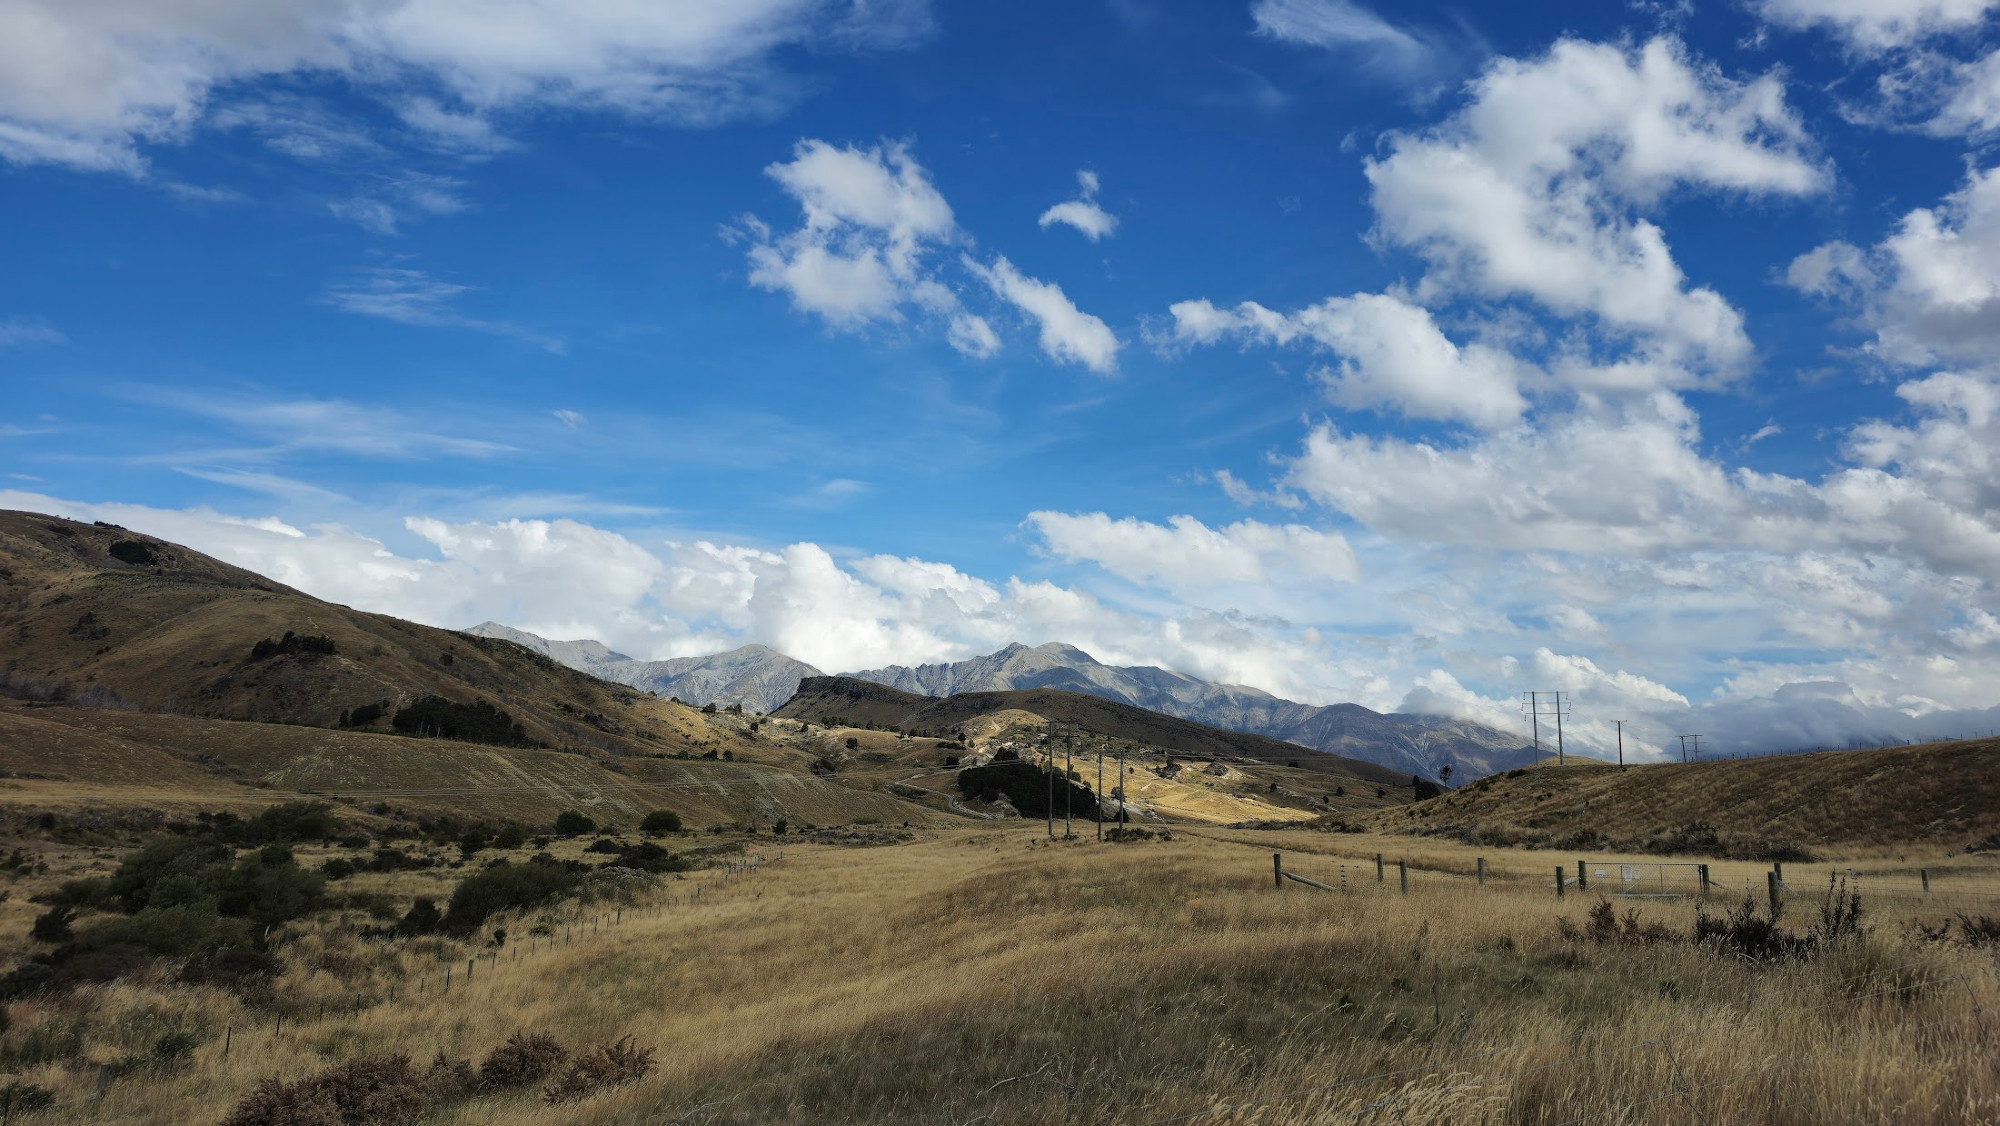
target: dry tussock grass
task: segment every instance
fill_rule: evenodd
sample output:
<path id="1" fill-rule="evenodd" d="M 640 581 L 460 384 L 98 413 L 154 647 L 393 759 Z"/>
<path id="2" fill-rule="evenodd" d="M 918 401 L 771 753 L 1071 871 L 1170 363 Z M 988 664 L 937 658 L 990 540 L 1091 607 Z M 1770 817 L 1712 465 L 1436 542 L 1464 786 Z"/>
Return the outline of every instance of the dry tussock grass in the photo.
<path id="1" fill-rule="evenodd" d="M 468 949 L 439 939 L 377 949 L 330 922 L 285 953 L 294 966 L 276 991 L 294 1009 L 362 991 L 362 1011 L 270 1034 L 268 1018 L 227 995 L 158 977 L 83 990 L 67 1001 L 18 1003 L 0 1052 L 18 1054 L 29 1028 L 84 1014 L 76 1050 L 22 1072 L 63 1096 L 43 1120 L 157 1124 L 217 1120 L 267 1077 L 291 1082 L 362 1054 L 480 1060 L 520 1029 L 544 1030 L 572 1050 L 619 1042 L 657 1052 L 650 1075 L 582 1101 L 551 1107 L 533 1085 L 432 1109 L 426 1123 L 1141 1123 L 1162 1119 L 1240 1126 L 1370 1123 L 1983 1123 L 2000 1114 L 2000 997 L 1991 953 L 1905 940 L 1885 918 L 1863 939 L 1813 961 L 1758 966 L 1677 942 L 1615 947 L 1561 939 L 1557 918 L 1582 926 L 1593 899 L 1497 881 L 1485 891 L 1420 882 L 1408 898 L 1372 889 L 1346 898 L 1296 887 L 1272 891 L 1268 851 L 1197 835 L 1133 846 L 1037 845 L 1030 831 L 992 830 L 873 850 L 792 848 L 782 862 L 730 881 L 712 871 L 671 883 L 659 911 L 629 911 L 623 924 L 482 966 L 471 983 L 413 998 L 408 983 L 464 962 Z M 167 1027 L 195 1029 L 205 1041 L 188 1067 L 121 1078 L 101 1105 L 86 1100 L 91 1077 L 71 1061 L 140 1050 Z M 1689 932 L 1691 905 L 1648 905 L 1642 918 Z M 221 1028 L 239 1029 L 228 1061 L 220 1059 Z"/>

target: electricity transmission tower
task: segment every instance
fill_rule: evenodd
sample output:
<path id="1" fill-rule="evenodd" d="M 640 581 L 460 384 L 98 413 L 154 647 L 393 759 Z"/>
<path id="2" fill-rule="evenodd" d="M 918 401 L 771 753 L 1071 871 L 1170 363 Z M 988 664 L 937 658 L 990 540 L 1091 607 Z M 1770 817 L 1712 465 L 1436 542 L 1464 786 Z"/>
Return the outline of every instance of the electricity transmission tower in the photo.
<path id="1" fill-rule="evenodd" d="M 1679 736 L 1684 763 L 1699 760 L 1699 742 L 1703 735 L 1699 734 L 1683 734 Z"/>
<path id="2" fill-rule="evenodd" d="M 1563 718 L 1570 713 L 1569 693 L 1559 691 L 1531 691 L 1523 694 L 1522 705 L 1524 717 L 1529 718 L 1533 732 L 1536 762 L 1539 763 L 1542 751 L 1540 731 L 1540 721 L 1544 718 L 1552 718 L 1555 724 L 1557 753 L 1559 766 L 1566 762 L 1563 738 Z"/>

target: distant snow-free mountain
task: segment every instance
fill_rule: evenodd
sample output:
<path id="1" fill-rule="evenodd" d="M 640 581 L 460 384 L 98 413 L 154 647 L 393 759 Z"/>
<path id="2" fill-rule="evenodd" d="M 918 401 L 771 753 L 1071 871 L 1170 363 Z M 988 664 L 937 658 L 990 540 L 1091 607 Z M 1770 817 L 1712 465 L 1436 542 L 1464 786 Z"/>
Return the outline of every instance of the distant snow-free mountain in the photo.
<path id="1" fill-rule="evenodd" d="M 1073 645 L 1050 643 L 1034 647 L 1014 643 L 992 654 L 957 662 L 883 668 L 845 674 L 920 695 L 947 696 L 961 693 L 1048 688 L 1084 693 L 1216 727 L 1270 737 L 1431 777 L 1448 764 L 1459 783 L 1533 762 L 1533 752 L 1518 735 L 1450 717 L 1401 713 L 1383 714 L 1352 703 L 1316 706 L 1285 700 L 1251 687 L 1208 682 L 1153 666 L 1107 666 Z M 772 713 L 790 699 L 802 679 L 825 673 L 766 646 L 749 645 L 714 656 L 647 662 L 618 653 L 595 641 L 553 641 L 489 621 L 464 632 L 515 641 L 593 675 L 694 703 L 740 704 L 747 710 Z"/>
<path id="2" fill-rule="evenodd" d="M 512 641 L 542 653 L 559 662 L 598 677 L 695 704 L 741 705 L 745 710 L 763 713 L 774 711 L 794 694 L 803 677 L 823 675 L 822 671 L 765 646 L 753 644 L 715 655 L 648 662 L 617 652 L 594 640 L 552 640 L 490 621 L 460 632 Z"/>

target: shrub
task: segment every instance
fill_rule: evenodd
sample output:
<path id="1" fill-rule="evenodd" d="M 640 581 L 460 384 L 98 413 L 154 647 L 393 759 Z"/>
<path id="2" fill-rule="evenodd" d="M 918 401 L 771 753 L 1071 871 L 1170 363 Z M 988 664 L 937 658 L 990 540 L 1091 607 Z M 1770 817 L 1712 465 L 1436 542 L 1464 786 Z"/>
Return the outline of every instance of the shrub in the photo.
<path id="1" fill-rule="evenodd" d="M 501 827 L 495 835 L 492 843 L 493 847 L 504 850 L 518 850 L 528 842 L 528 832 L 520 825 L 511 823 Z"/>
<path id="2" fill-rule="evenodd" d="M 388 702 L 382 702 L 365 704 L 352 709 L 346 713 L 346 719 L 343 726 L 360 727 L 370 726 L 380 719 L 388 710 Z"/>
<path id="3" fill-rule="evenodd" d="M 606 863 L 605 867 L 631 868 L 656 873 L 664 873 L 686 870 L 689 866 L 687 862 L 674 856 L 665 849 L 650 842 L 641 842 L 632 846 L 614 849 L 615 857 Z"/>
<path id="4" fill-rule="evenodd" d="M 477 1090 L 479 1083 L 478 1077 L 469 1059 L 451 1059 L 440 1049 L 422 1075 L 419 1081 L 426 1097 L 433 1101 L 449 1101 L 465 1097 Z"/>
<path id="5" fill-rule="evenodd" d="M 320 905 L 325 891 L 325 877 L 298 868 L 289 847 L 274 843 L 241 858 L 219 882 L 217 905 L 222 915 L 245 917 L 265 927 L 309 915 Z"/>
<path id="6" fill-rule="evenodd" d="M 597 826 L 594 820 L 577 811 L 567 810 L 558 815 L 553 826 L 557 835 L 565 837 L 574 837 L 593 831 Z"/>
<path id="7" fill-rule="evenodd" d="M 222 1126 L 336 1126 L 367 1123 L 371 1126 L 406 1126 L 417 1121 L 430 1101 L 421 1078 L 404 1055 L 362 1057 L 290 1084 L 272 1078 L 266 1080 L 238 1104 Z"/>
<path id="8" fill-rule="evenodd" d="M 522 725 L 514 721 L 510 714 L 495 707 L 482 698 L 468 704 L 461 704 L 436 695 L 425 695 L 397 711 L 391 718 L 392 725 L 397 731 L 416 735 L 495 745 L 532 747 L 539 745 L 528 738 Z"/>
<path id="9" fill-rule="evenodd" d="M 410 909 L 394 929 L 396 933 L 408 936 L 428 934 L 438 930 L 444 917 L 432 899 L 425 897 L 418 897 L 413 903 Z"/>
<path id="10" fill-rule="evenodd" d="M 628 1036 L 577 1057 L 562 1078 L 548 1089 L 544 1097 L 551 1105 L 577 1101 L 599 1092 L 630 1084 L 641 1079 L 653 1069 L 652 1050 L 634 1047 Z"/>
<path id="11" fill-rule="evenodd" d="M 537 1083 L 553 1072 L 569 1054 L 558 1041 L 545 1033 L 531 1034 L 517 1031 L 502 1045 L 491 1052 L 479 1067 L 479 1085 L 485 1089 L 496 1090 L 526 1086 Z"/>
<path id="12" fill-rule="evenodd" d="M 69 941 L 73 936 L 71 924 L 75 916 L 75 909 L 64 903 L 58 903 L 47 912 L 37 917 L 32 924 L 30 936 L 33 940 L 48 943 L 60 943 Z"/>
<path id="13" fill-rule="evenodd" d="M 462 856 L 469 859 L 489 846 L 491 841 L 484 831 L 477 829 L 473 829 L 466 832 L 458 841 Z"/>
<path id="14" fill-rule="evenodd" d="M 1672 941 L 1679 936 L 1673 929 L 1661 924 L 1640 924 L 1638 908 L 1629 908 L 1621 920 L 1609 899 L 1602 899 L 1588 910 L 1588 923 L 1580 930 L 1566 919 L 1557 919 L 1558 933 L 1569 941 L 1589 941 L 1598 945 L 1647 945 Z"/>
<path id="15" fill-rule="evenodd" d="M 322 635 L 300 635 L 288 630 L 280 640 L 263 639 L 253 645 L 249 659 L 254 662 L 284 655 L 330 656 L 336 654 L 337 646 L 333 639 Z"/>
<path id="16" fill-rule="evenodd" d="M 1982 915 L 1971 916 L 1961 911 L 1956 914 L 1962 939 L 1967 945 L 1975 948 L 1988 947 L 2000 948 L 2000 917 Z"/>
<path id="17" fill-rule="evenodd" d="M 244 824 L 240 831 L 241 839 L 251 843 L 285 843 L 309 841 L 332 841 L 341 835 L 341 828 L 328 803 L 299 799 L 268 807 Z"/>
<path id="18" fill-rule="evenodd" d="M 844 745 L 850 750 L 858 749 L 859 744 L 858 737 L 849 736 L 844 741 Z"/>
<path id="19" fill-rule="evenodd" d="M 139 541 L 125 540 L 112 543 L 107 550 L 112 557 L 122 562 L 137 566 L 153 566 L 158 564 L 157 554 L 149 545 Z"/>
<path id="20" fill-rule="evenodd" d="M 580 873 L 564 865 L 549 863 L 510 864 L 503 862 L 462 881 L 454 891 L 443 921 L 444 929 L 462 934 L 476 929 L 492 914 L 500 911 L 533 907 L 574 888 L 580 880 Z"/>
<path id="21" fill-rule="evenodd" d="M 640 824 L 641 831 L 651 835 L 681 832 L 684 825 L 678 813 L 671 810 L 659 809 L 648 813 Z"/>
<path id="22" fill-rule="evenodd" d="M 197 838 L 168 838 L 146 846 L 125 858 L 109 879 L 109 893 L 126 913 L 134 913 L 151 906 L 171 906 L 212 898 L 231 851 L 226 846 Z"/>
<path id="23" fill-rule="evenodd" d="M 350 878 L 357 870 L 356 865 L 350 860 L 338 857 L 326 859 L 320 866 L 318 870 L 325 879 L 332 881 L 338 881 Z"/>
<path id="24" fill-rule="evenodd" d="M 280 973 L 280 966 L 276 959 L 266 952 L 240 947 L 225 947 L 189 958 L 177 976 L 179 981 L 192 985 L 209 985 L 243 992 L 255 987 L 265 986 Z"/>
<path id="25" fill-rule="evenodd" d="M 46 1109 L 54 1104 L 55 1096 L 54 1091 L 15 1078 L 0 1088 L 0 1105 L 9 1108 L 11 1112 L 19 1112 Z"/>

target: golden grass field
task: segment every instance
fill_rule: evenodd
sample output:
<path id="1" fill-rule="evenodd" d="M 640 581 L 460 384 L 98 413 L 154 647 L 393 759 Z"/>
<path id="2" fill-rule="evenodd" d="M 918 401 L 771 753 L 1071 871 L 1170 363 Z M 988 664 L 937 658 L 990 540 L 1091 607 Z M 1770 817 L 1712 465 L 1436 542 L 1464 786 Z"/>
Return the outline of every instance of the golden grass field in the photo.
<path id="1" fill-rule="evenodd" d="M 14 1004 L 0 1057 L 18 1062 L 29 1044 L 62 1041 L 62 1059 L 16 1070 L 59 1095 L 36 1121 L 130 1123 L 213 1123 L 265 1076 L 296 1077 L 363 1052 L 479 1057 L 517 1030 L 544 1030 L 576 1048 L 630 1035 L 657 1051 L 658 1070 L 636 1085 L 577 1104 L 549 1107 L 530 1093 L 458 1102 L 423 1119 L 435 1123 L 1693 1123 L 1989 1123 L 2000 1119 L 2000 990 L 1994 950 L 1910 939 L 1904 923 L 1945 914 L 1922 903 L 1864 904 L 1866 935 L 1812 962 L 1756 965 L 1679 942 L 1609 947 L 1560 937 L 1557 919 L 1581 923 L 1595 896 L 1553 894 L 1554 852 L 1492 851 L 1484 890 L 1467 879 L 1476 849 L 1403 837 L 1181 828 L 1170 842 L 1044 842 L 1039 825 L 926 833 L 907 845 L 849 849 L 751 840 L 728 868 L 668 877 L 596 931 L 588 921 L 622 909 L 604 902 L 513 922 L 498 952 L 435 938 L 363 942 L 358 911 L 297 923 L 272 999 L 256 1003 L 152 976 Z M 202 1044 L 179 1070 L 121 1075 L 96 1102 L 97 1063 L 138 1053 L 170 1026 L 196 1031 Z M 1323 877 L 1344 862 L 1367 874 L 1348 896 L 1271 883 L 1274 847 L 1293 869 Z M 343 886 L 406 896 L 443 889 L 448 872 L 358 876 Z M 1416 862 L 1410 895 L 1373 884 L 1373 853 Z M 1645 902 L 1641 917 L 1687 932 L 1692 903 Z M 18 943 L 30 878 L 12 887 L 0 933 Z M 1993 864 L 1960 857 L 1938 866 L 2000 886 Z M 109 860 L 71 848 L 50 872 Z M 465 982 L 466 958 L 498 953 Z M 555 943 L 527 935 L 537 921 L 556 929 Z M 1786 872 L 1796 887 L 1817 871 Z"/>

